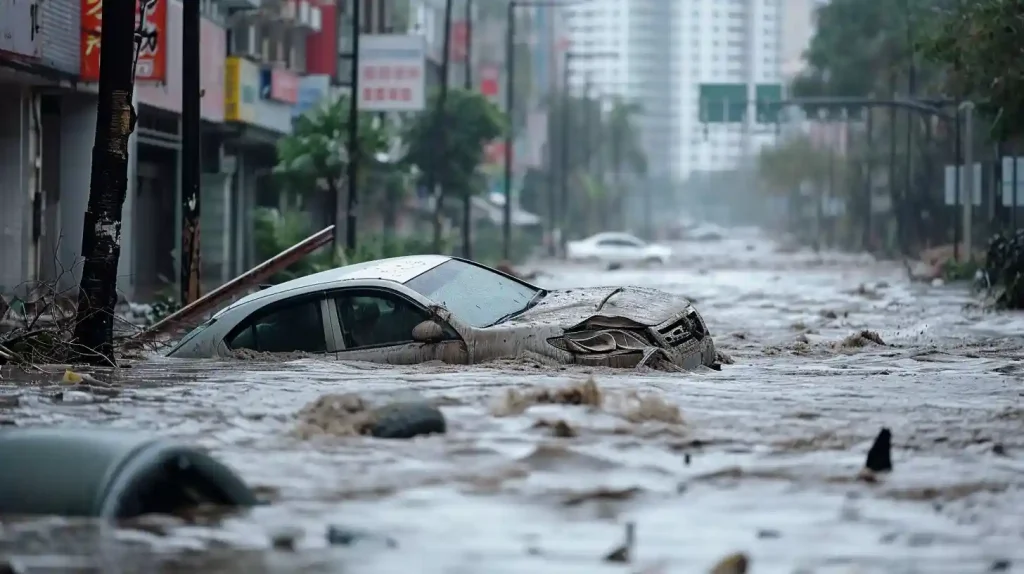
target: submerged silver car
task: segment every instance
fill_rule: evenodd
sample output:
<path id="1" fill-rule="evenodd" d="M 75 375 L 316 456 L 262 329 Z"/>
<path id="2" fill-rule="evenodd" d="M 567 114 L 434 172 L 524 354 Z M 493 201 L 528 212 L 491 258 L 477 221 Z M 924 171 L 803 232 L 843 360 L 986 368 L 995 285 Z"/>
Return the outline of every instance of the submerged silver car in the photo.
<path id="1" fill-rule="evenodd" d="M 455 257 L 428 255 L 391 258 L 346 266 L 283 283 L 247 296 L 225 308 L 188 334 L 168 354 L 184 358 L 231 357 L 247 352 L 327 354 L 341 359 L 393 364 L 413 364 L 430 361 L 469 364 L 507 358 L 547 358 L 560 363 L 618 367 L 692 368 L 716 365 L 715 345 L 702 317 L 686 299 L 657 290 L 633 287 L 610 287 L 546 290 L 482 265 Z"/>

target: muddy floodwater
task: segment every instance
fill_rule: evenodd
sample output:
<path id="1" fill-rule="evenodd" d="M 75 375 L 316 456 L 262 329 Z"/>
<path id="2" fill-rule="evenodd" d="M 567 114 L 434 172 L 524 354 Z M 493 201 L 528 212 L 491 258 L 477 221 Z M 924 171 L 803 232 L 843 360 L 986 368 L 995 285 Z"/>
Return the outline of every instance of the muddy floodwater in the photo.
<path id="1" fill-rule="evenodd" d="M 0 393 L 21 395 L 16 406 L 0 407 L 0 419 L 23 426 L 100 426 L 152 432 L 206 446 L 275 502 L 246 515 L 226 519 L 213 526 L 171 525 L 161 530 L 95 528 L 52 520 L 0 525 L 0 554 L 86 556 L 113 571 L 159 570 L 245 572 L 419 572 L 488 573 L 707 572 L 723 555 L 747 552 L 753 573 L 985 572 L 1024 569 L 1024 320 L 1016 314 L 982 312 L 966 288 L 910 284 L 901 266 L 852 255 L 787 252 L 749 230 L 728 240 L 676 244 L 680 262 L 663 268 L 604 270 L 591 266 L 539 265 L 541 286 L 642 285 L 684 294 L 695 300 L 718 344 L 736 363 L 692 373 L 589 370 L 513 362 L 467 368 L 438 365 L 396 368 L 305 358 L 278 361 L 178 362 L 157 358 L 124 371 L 121 394 L 52 401 L 61 373 L 34 376 L 31 387 L 6 370 Z M 328 435 L 300 428 L 297 414 L 308 403 L 327 393 L 357 393 L 373 401 L 421 396 L 438 402 L 449 421 L 449 434 L 403 441 Z M 872 484 L 856 480 L 872 440 L 883 426 L 893 430 L 893 472 Z M 601 406 L 523 404 L 536 387 L 592 388 L 590 378 L 602 394 Z M 360 529 L 372 535 L 350 547 L 329 546 L 325 533 L 330 525 Z M 605 562 L 602 558 L 621 544 L 627 522 L 637 525 L 631 564 Z M 269 549 L 283 531 L 295 540 L 293 551 Z"/>

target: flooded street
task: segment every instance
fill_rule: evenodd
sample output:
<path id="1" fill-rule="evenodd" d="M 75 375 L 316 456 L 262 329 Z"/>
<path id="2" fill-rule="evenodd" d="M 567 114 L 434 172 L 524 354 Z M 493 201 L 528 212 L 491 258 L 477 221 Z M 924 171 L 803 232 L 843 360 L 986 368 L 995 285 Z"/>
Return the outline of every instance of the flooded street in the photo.
<path id="1" fill-rule="evenodd" d="M 284 362 L 187 362 L 158 358 L 125 371 L 126 380 L 162 379 L 156 384 L 126 386 L 119 396 L 74 404 L 48 401 L 54 389 L 13 385 L 18 376 L 5 371 L 0 393 L 21 395 L 18 407 L 0 409 L 0 418 L 16 424 L 138 429 L 206 446 L 275 502 L 214 528 L 183 526 L 161 536 L 139 530 L 101 533 L 101 544 L 72 525 L 25 523 L 0 526 L 0 553 L 89 552 L 128 571 L 154 570 L 164 551 L 193 562 L 182 571 L 293 572 L 552 572 L 706 572 L 727 553 L 746 552 L 759 573 L 984 572 L 1024 565 L 1024 395 L 1020 315 L 983 313 L 965 289 L 910 284 L 901 265 L 841 254 L 786 253 L 749 230 L 728 240 L 677 244 L 679 263 L 662 268 L 604 271 L 592 266 L 539 266 L 541 287 L 640 285 L 687 295 L 704 315 L 719 346 L 736 364 L 689 373 L 565 368 L 520 361 L 467 368 L 437 364 L 397 368 L 305 358 Z M 421 396 L 438 402 L 448 419 L 449 434 L 398 442 L 347 436 L 297 437 L 297 412 L 323 394 L 355 392 L 375 402 Z M 602 407 L 539 404 L 523 411 L 509 404 L 532 387 L 579 385 L 592 378 L 604 396 Z M 893 430 L 893 473 L 872 484 L 855 480 L 871 442 L 883 426 Z M 351 547 L 329 547 L 325 533 L 334 524 L 379 534 Z M 628 565 L 605 562 L 601 558 L 621 544 L 626 522 L 636 523 L 635 559 Z M 296 552 L 262 552 L 281 529 L 303 530 Z M 875 331 L 884 345 L 855 335 Z"/>

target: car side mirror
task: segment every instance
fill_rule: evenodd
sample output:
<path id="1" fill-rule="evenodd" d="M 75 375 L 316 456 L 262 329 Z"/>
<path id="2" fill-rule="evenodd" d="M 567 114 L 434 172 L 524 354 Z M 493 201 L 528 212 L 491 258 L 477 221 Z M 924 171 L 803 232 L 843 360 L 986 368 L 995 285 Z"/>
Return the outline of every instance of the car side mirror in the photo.
<path id="1" fill-rule="evenodd" d="M 435 320 L 429 319 L 416 325 L 412 331 L 412 337 L 413 341 L 421 343 L 435 343 L 444 339 L 444 328 Z"/>

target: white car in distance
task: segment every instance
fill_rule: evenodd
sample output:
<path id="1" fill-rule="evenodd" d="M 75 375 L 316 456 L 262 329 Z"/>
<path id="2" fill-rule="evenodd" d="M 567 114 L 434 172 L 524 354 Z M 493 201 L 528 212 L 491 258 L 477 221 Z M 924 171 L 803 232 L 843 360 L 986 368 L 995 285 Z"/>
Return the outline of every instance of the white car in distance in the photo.
<path id="1" fill-rule="evenodd" d="M 672 251 L 668 246 L 648 243 L 630 234 L 621 232 L 603 232 L 578 241 L 571 241 L 566 243 L 566 257 L 572 261 L 597 262 L 611 264 L 630 264 L 634 263 L 651 264 L 665 264 L 672 258 Z"/>

